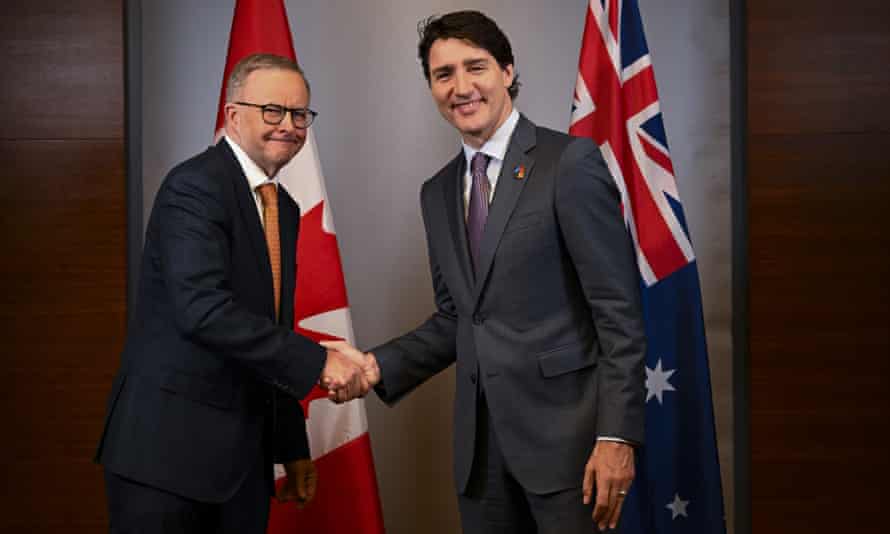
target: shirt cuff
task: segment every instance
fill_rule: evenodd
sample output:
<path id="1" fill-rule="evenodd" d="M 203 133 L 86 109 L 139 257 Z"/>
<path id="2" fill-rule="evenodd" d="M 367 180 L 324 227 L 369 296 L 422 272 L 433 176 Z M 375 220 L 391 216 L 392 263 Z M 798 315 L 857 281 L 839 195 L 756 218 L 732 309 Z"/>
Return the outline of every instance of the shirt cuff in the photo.
<path id="1" fill-rule="evenodd" d="M 621 438 L 610 436 L 598 436 L 596 441 L 608 441 L 613 442 L 624 443 L 632 446 L 636 445 L 632 442 Z"/>

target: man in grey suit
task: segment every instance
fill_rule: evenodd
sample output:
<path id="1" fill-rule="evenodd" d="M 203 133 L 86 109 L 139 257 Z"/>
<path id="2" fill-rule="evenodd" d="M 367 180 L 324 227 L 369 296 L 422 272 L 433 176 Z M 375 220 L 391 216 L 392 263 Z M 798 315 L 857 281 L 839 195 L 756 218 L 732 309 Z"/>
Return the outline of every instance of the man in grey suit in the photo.
<path id="1" fill-rule="evenodd" d="M 435 102 L 442 116 L 459 131 L 463 141 L 459 154 L 423 186 L 421 197 L 437 311 L 418 328 L 365 354 L 352 350 L 352 357 L 363 360 L 366 376 L 384 402 L 394 403 L 439 371 L 457 363 L 454 432 L 454 476 L 465 533 L 578 533 L 615 528 L 634 473 L 634 448 L 643 441 L 645 340 L 633 246 L 622 220 L 619 192 L 595 143 L 536 126 L 512 107 L 519 88 L 510 43 L 494 22 L 479 12 L 462 11 L 428 19 L 421 32 L 419 56 Z M 331 393 L 333 400 L 346 401 L 350 396 L 344 391 Z M 330 346 L 348 352 L 342 343 Z"/>

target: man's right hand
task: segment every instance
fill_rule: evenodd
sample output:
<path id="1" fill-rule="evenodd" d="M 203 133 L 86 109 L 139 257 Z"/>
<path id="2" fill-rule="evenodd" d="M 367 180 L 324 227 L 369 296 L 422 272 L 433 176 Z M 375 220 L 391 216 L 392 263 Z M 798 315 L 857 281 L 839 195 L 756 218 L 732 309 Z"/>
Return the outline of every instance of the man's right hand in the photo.
<path id="1" fill-rule="evenodd" d="M 323 369 L 320 382 L 323 387 L 331 392 L 335 391 L 350 399 L 365 395 L 371 387 L 366 379 L 362 367 L 346 355 L 334 348 L 328 347 L 323 341 L 322 345 L 327 348 L 327 359 Z"/>
<path id="2" fill-rule="evenodd" d="M 372 353 L 363 353 L 347 343 L 343 341 L 324 341 L 320 344 L 330 351 L 333 350 L 347 357 L 353 363 L 359 366 L 362 371 L 365 386 L 360 395 L 355 395 L 352 391 L 347 388 L 329 387 L 329 398 L 333 401 L 339 403 L 345 402 L 353 399 L 359 396 L 364 396 L 370 388 L 375 386 L 381 381 L 381 373 L 375 357 Z"/>

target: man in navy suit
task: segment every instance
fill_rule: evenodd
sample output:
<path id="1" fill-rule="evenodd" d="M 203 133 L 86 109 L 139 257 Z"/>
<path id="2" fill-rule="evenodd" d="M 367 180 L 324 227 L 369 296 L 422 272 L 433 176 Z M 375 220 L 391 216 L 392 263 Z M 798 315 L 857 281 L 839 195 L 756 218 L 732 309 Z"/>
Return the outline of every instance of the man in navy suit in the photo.
<path id="1" fill-rule="evenodd" d="M 256 54 L 241 61 L 231 73 L 225 107 L 225 136 L 218 144 L 172 169 L 157 195 L 146 232 L 138 294 L 122 357 L 109 400 L 106 423 L 95 459 L 104 466 L 112 532 L 265 533 L 270 496 L 274 488 L 273 461 L 284 464 L 288 480 L 277 497 L 305 503 L 314 495 L 316 475 L 310 458 L 300 401 L 318 381 L 358 396 L 367 390 L 360 367 L 343 356 L 293 332 L 293 298 L 296 280 L 296 245 L 300 208 L 277 182 L 276 173 L 300 151 L 315 113 L 309 109 L 310 88 L 298 64 L 286 58 Z"/>
<path id="2" fill-rule="evenodd" d="M 634 474 L 634 448 L 643 442 L 645 340 L 633 246 L 622 220 L 619 192 L 595 143 L 534 125 L 512 106 L 519 89 L 510 42 L 494 22 L 481 13 L 465 10 L 430 19 L 423 28 L 418 53 L 435 102 L 442 116 L 460 133 L 463 143 L 457 156 L 422 186 L 421 200 L 437 311 L 417 329 L 363 355 L 340 343 L 331 343 L 363 363 L 369 380 L 382 400 L 393 404 L 431 376 L 456 362 L 456 387 L 454 417 L 454 475 L 464 533 L 588 533 L 615 527 Z M 345 390 L 331 392 L 332 399 L 343 401 L 351 397 Z"/>

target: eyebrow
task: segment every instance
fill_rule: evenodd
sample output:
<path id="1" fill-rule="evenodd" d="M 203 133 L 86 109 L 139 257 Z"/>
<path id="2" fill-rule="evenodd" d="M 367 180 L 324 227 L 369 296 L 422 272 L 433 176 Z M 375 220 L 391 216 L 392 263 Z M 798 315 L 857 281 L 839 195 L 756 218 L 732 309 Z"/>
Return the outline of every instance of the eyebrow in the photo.
<path id="1" fill-rule="evenodd" d="M 488 62 L 487 58 L 472 58 L 464 61 L 463 63 L 465 67 L 469 67 L 474 66 L 481 64 L 487 63 Z"/>
<path id="2" fill-rule="evenodd" d="M 440 74 L 447 74 L 453 71 L 454 67 L 451 65 L 443 65 L 445 66 L 438 67 L 432 70 L 432 73 L 434 76 Z"/>
<path id="3" fill-rule="evenodd" d="M 466 68 L 482 64 L 486 64 L 489 59 L 482 57 L 478 58 L 470 58 L 463 61 L 463 66 Z M 434 75 L 441 74 L 446 74 L 454 71 L 454 67 L 452 64 L 448 64 L 432 69 L 431 73 Z"/>

